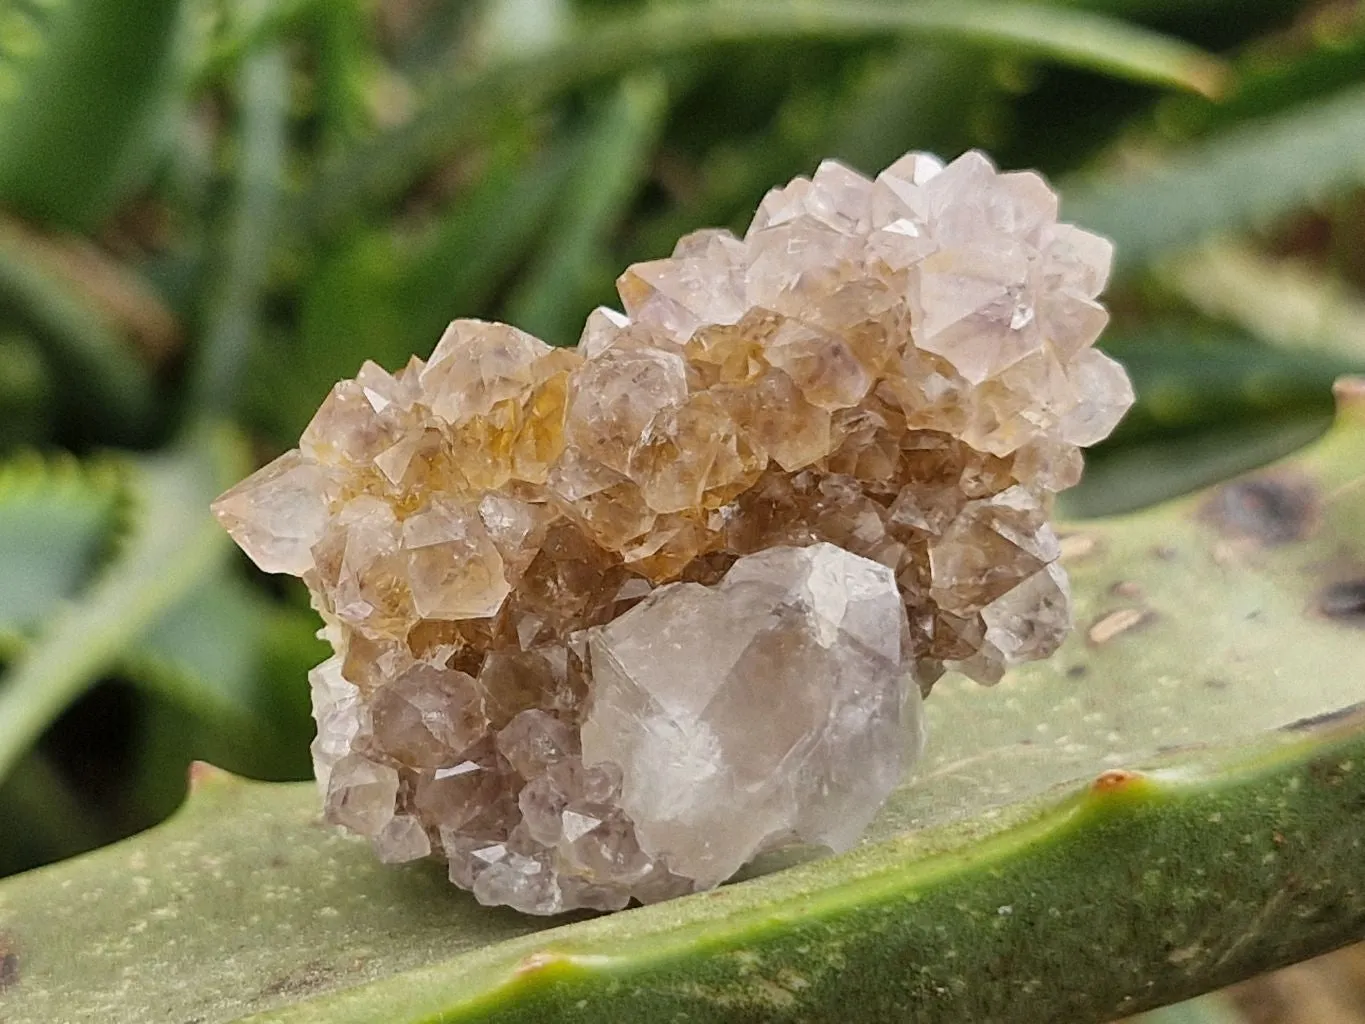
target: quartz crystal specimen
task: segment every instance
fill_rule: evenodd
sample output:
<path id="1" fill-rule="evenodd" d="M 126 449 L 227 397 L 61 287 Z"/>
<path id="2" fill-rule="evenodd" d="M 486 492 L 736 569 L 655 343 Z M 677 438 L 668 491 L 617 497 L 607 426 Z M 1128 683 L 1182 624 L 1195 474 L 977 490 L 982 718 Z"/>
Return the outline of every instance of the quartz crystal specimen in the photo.
<path id="1" fill-rule="evenodd" d="M 766 196 L 743 239 L 714 229 L 683 237 L 670 258 L 631 266 L 618 281 L 623 311 L 594 311 L 576 349 L 554 349 L 509 325 L 457 320 L 432 352 L 393 375 L 370 362 L 334 388 L 293 450 L 220 497 L 216 515 L 260 569 L 303 577 L 336 654 L 312 672 L 316 772 L 328 820 L 369 838 L 386 863 L 435 856 L 481 901 L 541 914 L 659 900 L 718 884 L 758 853 L 795 840 L 841 850 L 852 845 L 918 752 L 921 697 L 947 668 L 994 683 L 1009 664 L 1050 655 L 1069 628 L 1069 596 L 1048 514 L 1052 495 L 1079 479 L 1082 447 L 1104 438 L 1133 400 L 1123 369 L 1091 347 L 1107 319 L 1098 301 L 1112 256 L 1107 241 L 1057 221 L 1057 198 L 1036 173 L 1000 173 L 977 152 L 948 164 L 908 154 L 871 181 L 832 161 Z"/>

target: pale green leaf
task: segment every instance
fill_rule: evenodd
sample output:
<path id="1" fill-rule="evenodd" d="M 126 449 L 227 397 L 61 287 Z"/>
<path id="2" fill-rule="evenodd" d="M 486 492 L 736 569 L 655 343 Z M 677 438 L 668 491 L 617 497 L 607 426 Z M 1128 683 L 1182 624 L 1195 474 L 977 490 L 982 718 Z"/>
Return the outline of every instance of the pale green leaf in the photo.
<path id="1" fill-rule="evenodd" d="M 365 843 L 322 826 L 314 785 L 253 786 L 205 768 L 186 810 L 168 824 L 119 846 L 0 883 L 0 930 L 17 954 L 14 983 L 0 996 L 8 1024 L 43 1024 L 62 1017 L 128 1024 L 163 1020 L 271 1024 L 460 1024 L 464 1022 L 843 1021 L 850 1015 L 933 1024 L 1098 1024 L 1199 993 L 1358 938 L 1364 929 L 1365 716 L 1357 667 L 1365 656 L 1365 582 L 1335 555 L 1360 544 L 1365 512 L 1365 386 L 1346 386 L 1339 427 L 1315 449 L 1245 480 L 1131 516 L 1063 526 L 1063 552 L 1075 590 L 1077 630 L 1053 660 L 1014 671 L 995 688 L 944 679 L 928 700 L 932 740 L 918 774 L 895 793 L 860 846 L 846 856 L 802 863 L 718 891 L 595 919 L 556 922 L 483 907 L 447 884 L 440 864 L 381 866 Z"/>
<path id="2" fill-rule="evenodd" d="M 99 579 L 48 619 L 43 630 L 0 680 L 0 778 L 4 777 L 56 717 L 125 654 L 135 640 L 188 593 L 216 572 L 229 551 L 226 537 L 208 513 L 209 502 L 240 469 L 241 457 L 223 436 L 205 431 L 167 454 L 130 461 L 126 470 L 129 526 L 118 551 Z"/>

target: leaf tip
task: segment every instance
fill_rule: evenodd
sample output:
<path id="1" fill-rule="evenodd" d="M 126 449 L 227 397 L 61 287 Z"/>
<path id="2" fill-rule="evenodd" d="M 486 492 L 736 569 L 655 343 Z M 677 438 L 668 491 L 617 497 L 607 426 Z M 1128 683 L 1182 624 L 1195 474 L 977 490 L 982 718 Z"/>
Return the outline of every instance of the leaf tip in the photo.
<path id="1" fill-rule="evenodd" d="M 1233 83 L 1234 76 L 1230 67 L 1226 62 L 1205 54 L 1199 54 L 1188 61 L 1184 77 L 1188 85 L 1197 93 L 1212 101 L 1218 101 L 1227 96 Z"/>

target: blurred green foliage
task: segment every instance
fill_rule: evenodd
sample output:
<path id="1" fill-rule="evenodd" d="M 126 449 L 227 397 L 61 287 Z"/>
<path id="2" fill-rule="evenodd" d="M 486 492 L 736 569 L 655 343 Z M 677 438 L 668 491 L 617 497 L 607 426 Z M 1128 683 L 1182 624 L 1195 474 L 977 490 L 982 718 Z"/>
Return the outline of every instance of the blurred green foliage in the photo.
<path id="1" fill-rule="evenodd" d="M 1037 166 L 1062 186 L 1065 216 L 1114 237 L 1120 255 L 1109 349 L 1132 369 L 1140 403 L 1067 503 L 1072 511 L 1108 513 L 1159 499 L 1272 457 L 1316 435 L 1330 414 L 1332 378 L 1365 368 L 1365 235 L 1365 10 L 1340 0 L 829 0 L 0 0 L 0 562 L 0 875 L 99 845 L 160 819 L 181 799 L 187 762 L 201 757 L 258 778 L 308 775 L 305 669 L 322 655 L 301 590 L 251 573 L 207 517 L 207 501 L 252 466 L 291 445 L 330 385 L 370 357 L 392 367 L 429 350 L 452 317 L 504 318 L 565 345 L 629 261 L 665 254 L 678 236 L 701 225 L 741 226 L 765 190 L 833 155 L 871 172 L 906 150 L 986 148 L 1002 166 Z"/>

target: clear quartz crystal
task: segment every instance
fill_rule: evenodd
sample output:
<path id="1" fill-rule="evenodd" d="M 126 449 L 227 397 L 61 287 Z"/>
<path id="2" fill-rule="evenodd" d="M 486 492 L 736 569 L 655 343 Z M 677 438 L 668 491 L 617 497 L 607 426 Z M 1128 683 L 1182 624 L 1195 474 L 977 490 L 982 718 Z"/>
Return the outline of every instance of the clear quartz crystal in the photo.
<path id="1" fill-rule="evenodd" d="M 629 267 L 618 282 L 624 312 L 594 310 L 576 350 L 555 349 L 508 325 L 456 320 L 431 354 L 391 374 L 371 362 L 334 388 L 293 450 L 217 500 L 216 516 L 260 569 L 303 577 L 336 653 L 309 675 L 318 734 L 311 750 L 327 819 L 369 839 L 383 862 L 443 857 L 452 881 L 483 901 L 541 914 L 663 900 L 720 883 L 760 852 L 795 841 L 849 848 L 919 753 L 921 697 L 946 668 L 992 683 L 1012 664 L 1049 656 L 1070 628 L 1070 595 L 1048 516 L 1052 495 L 1079 479 L 1082 447 L 1106 437 L 1134 399 L 1124 369 L 1092 346 L 1108 319 L 1099 299 L 1113 254 L 1108 241 L 1057 220 L 1057 198 L 1036 173 L 1000 173 L 978 152 L 948 163 L 909 153 L 871 180 L 833 161 L 766 195 L 744 237 L 709 229 L 681 238 L 671 257 Z"/>
<path id="2" fill-rule="evenodd" d="M 803 548 L 777 547 L 743 557 L 713 586 L 684 582 L 665 585 L 611 623 L 592 629 L 589 644 L 594 693 L 582 729 L 584 763 L 619 765 L 624 781 L 619 804 L 633 822 L 641 849 L 703 885 L 716 885 L 738 870 L 771 835 L 783 835 L 841 850 L 852 845 L 901 776 L 911 737 L 919 736 L 919 704 L 906 618 L 892 570 L 826 542 Z"/>

